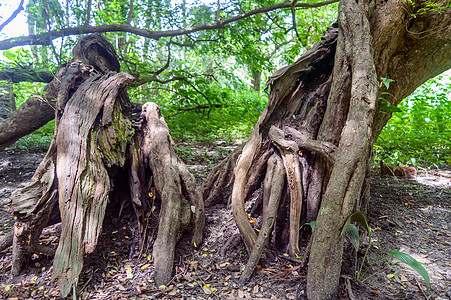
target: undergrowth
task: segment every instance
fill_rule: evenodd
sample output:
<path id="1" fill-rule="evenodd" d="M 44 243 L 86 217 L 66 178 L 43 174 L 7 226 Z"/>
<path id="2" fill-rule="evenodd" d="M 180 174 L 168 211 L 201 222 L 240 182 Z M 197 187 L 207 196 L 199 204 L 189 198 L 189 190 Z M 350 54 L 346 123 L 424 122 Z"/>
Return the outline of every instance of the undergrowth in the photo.
<path id="1" fill-rule="evenodd" d="M 431 79 L 421 86 L 411 95 L 400 103 L 398 106 L 402 112 L 394 112 L 392 117 L 382 131 L 374 147 L 375 161 L 376 166 L 380 160 L 387 164 L 442 168 L 449 168 L 451 163 L 451 74 L 449 72 Z"/>

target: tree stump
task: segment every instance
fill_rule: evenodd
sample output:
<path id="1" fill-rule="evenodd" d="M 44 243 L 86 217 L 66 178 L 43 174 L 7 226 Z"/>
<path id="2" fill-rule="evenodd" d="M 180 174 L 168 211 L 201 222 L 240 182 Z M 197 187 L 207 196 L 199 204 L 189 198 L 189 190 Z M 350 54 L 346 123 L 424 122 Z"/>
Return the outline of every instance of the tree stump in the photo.
<path id="1" fill-rule="evenodd" d="M 39 237 L 44 227 L 61 221 L 61 236 L 54 258 L 53 279 L 57 280 L 61 293 L 65 297 L 77 283 L 83 264 L 84 257 L 94 251 L 101 231 L 106 209 L 110 199 L 118 199 L 133 206 L 138 230 L 137 234 L 142 243 L 146 238 L 148 219 L 154 212 L 159 216 L 158 232 L 154 247 L 155 280 L 158 285 L 165 284 L 171 279 L 176 241 L 186 232 L 191 232 L 193 246 L 201 244 L 204 224 L 204 207 L 201 195 L 196 188 L 194 178 L 176 154 L 174 143 L 158 107 L 155 103 L 147 103 L 143 106 L 131 104 L 125 88 L 135 79 L 127 73 L 119 73 L 119 64 L 112 45 L 99 33 L 82 37 L 74 49 L 74 58 L 63 71 L 56 95 L 56 117 L 55 134 L 48 152 L 38 168 L 30 184 L 12 195 L 12 211 L 18 218 L 13 237 L 13 273 L 17 275 L 33 253 L 53 254 L 52 250 L 39 245 Z M 157 212 L 152 204 L 160 202 Z"/>

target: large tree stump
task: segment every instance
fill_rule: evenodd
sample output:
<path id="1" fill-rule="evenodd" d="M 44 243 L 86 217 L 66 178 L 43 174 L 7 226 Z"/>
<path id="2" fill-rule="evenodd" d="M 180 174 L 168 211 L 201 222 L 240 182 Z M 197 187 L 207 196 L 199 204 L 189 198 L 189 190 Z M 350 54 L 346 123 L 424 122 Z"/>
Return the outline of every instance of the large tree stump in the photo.
<path id="1" fill-rule="evenodd" d="M 310 299 L 330 299 L 335 296 L 339 283 L 342 260 L 343 242 L 339 234 L 348 216 L 356 210 L 364 210 L 368 205 L 369 170 L 372 146 L 392 113 L 380 110 L 383 106 L 380 96 L 382 92 L 390 103 L 395 106 L 423 82 L 451 67 L 451 26 L 451 9 L 444 0 L 436 2 L 440 9 L 419 13 L 426 2 L 420 1 L 409 4 L 399 0 L 377 1 L 356 1 L 340 0 L 338 22 L 328 29 L 321 40 L 294 63 L 279 70 L 269 78 L 266 87 L 269 91 L 269 101 L 245 146 L 222 162 L 222 170 L 218 167 L 209 176 L 203 187 L 205 200 L 211 203 L 231 201 L 234 218 L 251 259 L 240 283 L 247 279 L 256 260 L 262 258 L 261 242 L 267 237 L 257 235 L 247 218 L 248 213 L 253 212 L 265 222 L 264 213 L 270 209 L 268 202 L 254 202 L 246 212 L 245 202 L 251 200 L 250 187 L 264 197 L 267 192 L 264 182 L 268 172 L 274 172 L 272 164 L 262 164 L 261 159 L 275 154 L 282 160 L 287 180 L 277 183 L 283 186 L 273 232 L 275 247 L 293 256 L 304 255 L 303 262 L 308 258 L 307 294 Z M 316 219 L 315 229 L 304 245 L 312 245 L 300 250 L 299 225 Z M 389 78 L 395 81 L 388 88 L 378 82 L 381 77 Z M 235 168 L 233 176 L 228 173 L 231 168 Z"/>
<path id="2" fill-rule="evenodd" d="M 204 210 L 202 198 L 195 185 L 194 178 L 180 159 L 176 156 L 174 143 L 170 137 L 169 130 L 156 104 L 148 103 L 141 107 L 130 103 L 126 88 L 134 78 L 126 73 L 119 73 L 119 64 L 112 45 L 99 33 L 83 37 L 74 49 L 74 58 L 62 72 L 56 95 L 56 126 L 53 140 L 47 154 L 37 170 L 30 184 L 12 195 L 12 211 L 18 218 L 13 237 L 13 273 L 17 275 L 33 253 L 54 254 L 52 250 L 39 245 L 39 237 L 44 227 L 61 221 L 61 235 L 54 259 L 53 278 L 57 281 L 63 296 L 67 296 L 77 281 L 83 266 L 84 257 L 94 251 L 101 231 L 107 206 L 110 198 L 122 201 L 119 206 L 129 203 L 134 207 L 136 224 L 139 232 L 135 233 L 142 242 L 148 239 L 149 216 L 156 212 L 160 219 L 157 238 L 153 246 L 156 284 L 166 284 L 171 278 L 176 243 L 184 232 L 191 232 L 193 246 L 200 245 L 204 226 Z M 153 203 L 159 202 L 161 209 L 154 212 Z"/>

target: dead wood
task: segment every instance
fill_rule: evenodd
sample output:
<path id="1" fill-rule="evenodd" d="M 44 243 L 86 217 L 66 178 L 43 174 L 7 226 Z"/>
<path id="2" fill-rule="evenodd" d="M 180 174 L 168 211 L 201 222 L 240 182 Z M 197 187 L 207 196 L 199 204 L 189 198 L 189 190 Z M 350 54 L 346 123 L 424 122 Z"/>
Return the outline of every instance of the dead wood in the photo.
<path id="1" fill-rule="evenodd" d="M 239 279 L 239 284 L 242 288 L 244 284 L 251 276 L 254 271 L 257 264 L 262 257 L 266 245 L 267 245 L 274 222 L 282 193 L 283 184 L 284 179 L 283 164 L 280 158 L 276 155 L 272 155 L 268 162 L 268 171 L 264 183 L 264 192 L 263 199 L 264 205 L 263 222 L 255 244 L 250 255 L 246 266 Z"/>
<path id="2" fill-rule="evenodd" d="M 62 296 L 67 296 L 77 282 L 83 266 L 84 257 L 95 250 L 102 229 L 106 208 L 109 202 L 121 213 L 124 206 L 131 202 L 135 210 L 135 239 L 143 245 L 144 240 L 152 244 L 152 238 L 148 236 L 149 217 L 154 214 L 160 218 L 157 238 L 153 246 L 156 282 L 164 284 L 170 281 L 176 243 L 184 232 L 190 232 L 193 246 L 201 245 L 204 226 L 204 204 L 193 177 L 180 159 L 176 156 L 174 143 L 170 137 L 169 130 L 156 104 L 148 103 L 142 107 L 131 104 L 125 88 L 132 82 L 133 77 L 125 73 L 117 73 L 119 65 L 114 49 L 105 38 L 99 35 L 83 37 L 74 49 L 74 59 L 58 75 L 59 84 L 54 81 L 49 85 L 47 97 L 52 97 L 57 99 L 55 134 L 47 154 L 37 169 L 29 185 L 13 194 L 11 208 L 18 219 L 12 236 L 13 248 L 12 272 L 17 275 L 33 253 L 55 254 L 52 278 L 57 280 Z M 39 244 L 39 237 L 43 228 L 61 220 L 61 236 L 56 252 Z M 11 238 L 4 238 L 4 244 L 9 246 Z M 161 201 L 154 213 L 156 201 Z"/>
<path id="3" fill-rule="evenodd" d="M 145 125 L 143 147 L 144 160 L 152 171 L 154 183 L 161 197 L 161 210 L 159 218 L 159 225 L 157 238 L 153 246 L 153 253 L 155 269 L 155 281 L 158 286 L 166 284 L 170 281 L 172 274 L 176 244 L 190 223 L 193 227 L 192 236 L 192 243 L 195 248 L 201 244 L 204 222 L 204 208 L 201 194 L 196 188 L 194 178 L 189 172 L 186 166 L 176 155 L 174 142 L 170 136 L 170 132 L 158 107 L 155 103 L 148 102 L 142 108 L 143 121 Z"/>
<path id="4" fill-rule="evenodd" d="M 299 238 L 300 218 L 302 210 L 302 205 L 304 196 L 302 179 L 301 175 L 302 171 L 298 156 L 298 152 L 299 148 L 295 142 L 286 140 L 283 131 L 273 126 L 269 130 L 268 136 L 278 149 L 282 158 L 285 169 L 290 196 L 289 239 L 288 249 L 289 253 L 293 258 L 300 254 L 299 245 Z"/>

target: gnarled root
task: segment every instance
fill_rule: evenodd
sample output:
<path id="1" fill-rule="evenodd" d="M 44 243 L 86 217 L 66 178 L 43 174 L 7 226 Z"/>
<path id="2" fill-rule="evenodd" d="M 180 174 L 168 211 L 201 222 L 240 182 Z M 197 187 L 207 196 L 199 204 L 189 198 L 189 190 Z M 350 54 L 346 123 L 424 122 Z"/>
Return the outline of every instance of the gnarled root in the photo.
<path id="1" fill-rule="evenodd" d="M 246 266 L 239 280 L 239 285 L 243 286 L 245 282 L 249 279 L 262 255 L 265 247 L 268 241 L 272 229 L 282 193 L 284 181 L 283 164 L 281 160 L 277 155 L 273 154 L 268 162 L 268 170 L 264 182 L 264 190 L 263 201 L 264 205 L 263 210 L 263 222 L 255 244 L 253 248 Z"/>
<path id="2" fill-rule="evenodd" d="M 158 106 L 154 103 L 148 102 L 142 108 L 143 121 L 147 126 L 144 131 L 143 154 L 146 162 L 152 171 L 154 184 L 161 198 L 161 208 L 157 238 L 153 246 L 153 252 L 155 271 L 155 281 L 157 286 L 166 284 L 170 281 L 172 274 L 176 244 L 181 237 L 181 233 L 187 229 L 189 224 L 193 225 L 192 236 L 192 242 L 195 247 L 201 244 L 204 224 L 204 204 L 200 193 L 196 188 L 194 178 L 189 172 L 185 164 L 180 161 L 175 152 L 175 145 L 170 135 L 169 129 L 166 124 Z"/>

